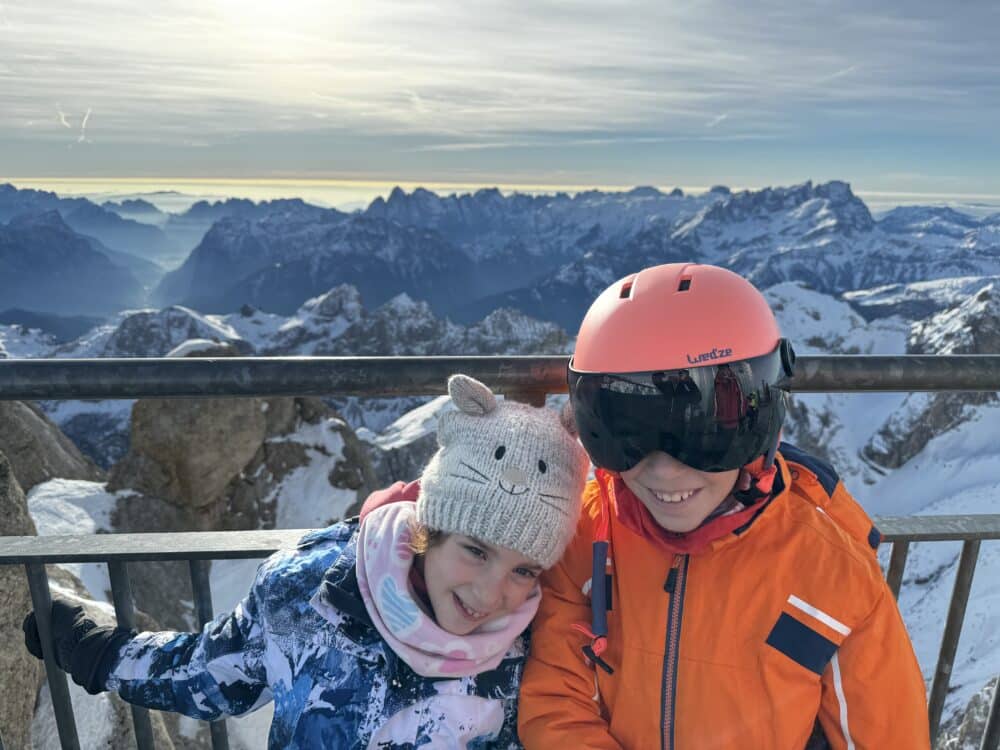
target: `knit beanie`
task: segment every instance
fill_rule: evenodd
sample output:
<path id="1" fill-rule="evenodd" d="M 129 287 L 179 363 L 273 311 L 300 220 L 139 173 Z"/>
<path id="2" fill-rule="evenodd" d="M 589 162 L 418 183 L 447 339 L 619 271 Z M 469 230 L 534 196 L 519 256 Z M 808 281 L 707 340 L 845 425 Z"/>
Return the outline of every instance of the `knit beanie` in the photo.
<path id="1" fill-rule="evenodd" d="M 547 569 L 557 562 L 575 531 L 589 460 L 576 438 L 576 427 L 571 413 L 566 408 L 560 413 L 507 400 L 500 403 L 486 385 L 466 375 L 456 374 L 448 379 L 448 392 L 457 409 L 441 416 L 438 425 L 438 449 L 421 476 L 416 520 L 431 529 L 470 536 L 490 544 L 515 550 Z"/>

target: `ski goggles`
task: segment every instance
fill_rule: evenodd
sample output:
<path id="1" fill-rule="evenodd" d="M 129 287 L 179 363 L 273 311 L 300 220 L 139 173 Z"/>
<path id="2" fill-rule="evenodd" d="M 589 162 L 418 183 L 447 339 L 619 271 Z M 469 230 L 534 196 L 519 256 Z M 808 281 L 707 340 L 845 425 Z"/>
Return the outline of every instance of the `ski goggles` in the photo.
<path id="1" fill-rule="evenodd" d="M 776 445 L 786 411 L 786 392 L 781 388 L 792 371 L 794 353 L 784 339 L 772 353 L 740 361 L 681 369 L 634 373 L 590 373 L 574 371 L 572 360 L 568 367 L 569 391 L 580 439 L 595 466 L 618 472 L 629 470 L 650 453 L 661 450 L 698 471 L 719 472 L 744 467 Z"/>

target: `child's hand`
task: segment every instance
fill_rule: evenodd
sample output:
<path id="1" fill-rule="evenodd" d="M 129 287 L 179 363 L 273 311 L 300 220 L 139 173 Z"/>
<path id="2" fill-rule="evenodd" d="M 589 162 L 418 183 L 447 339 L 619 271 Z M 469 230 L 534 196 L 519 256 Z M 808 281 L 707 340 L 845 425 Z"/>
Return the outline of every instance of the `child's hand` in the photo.
<path id="1" fill-rule="evenodd" d="M 103 692 L 105 684 L 121 649 L 134 635 L 134 631 L 106 626 L 98 626 L 81 605 L 73 604 L 57 596 L 52 602 L 51 619 L 52 633 L 56 648 L 55 660 L 60 669 L 70 674 L 75 682 L 92 694 Z M 33 610 L 25 618 L 22 625 L 27 650 L 38 659 L 43 658 L 36 616 Z"/>

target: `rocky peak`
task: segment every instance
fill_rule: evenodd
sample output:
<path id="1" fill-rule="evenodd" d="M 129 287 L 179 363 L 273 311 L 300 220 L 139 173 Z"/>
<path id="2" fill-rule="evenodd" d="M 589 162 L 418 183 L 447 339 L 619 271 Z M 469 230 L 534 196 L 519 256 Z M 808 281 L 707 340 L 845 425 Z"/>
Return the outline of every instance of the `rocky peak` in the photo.
<path id="1" fill-rule="evenodd" d="M 353 322 L 359 319 L 363 312 L 362 300 L 359 292 L 354 286 L 347 284 L 341 284 L 325 293 L 307 301 L 299 311 L 303 314 L 326 320 L 343 319 L 348 322 Z"/>
<path id="2" fill-rule="evenodd" d="M 994 354 L 1000 350 L 1000 290 L 995 283 L 989 283 L 960 304 L 913 325 L 908 343 L 908 351 L 913 354 L 953 355 L 958 354 Z"/>
<path id="3" fill-rule="evenodd" d="M 145 310 L 126 314 L 116 328 L 111 332 L 103 346 L 101 356 L 140 357 L 163 356 L 190 339 L 206 339 L 219 342 L 241 343 L 238 335 L 230 327 L 212 320 L 183 306 L 172 306 L 161 310 Z"/>
<path id="4" fill-rule="evenodd" d="M 960 240 L 967 232 L 981 224 L 973 217 L 944 206 L 902 206 L 887 212 L 877 223 L 880 229 L 891 234 L 928 234 L 939 235 Z"/>
<path id="5" fill-rule="evenodd" d="M 864 203 L 854 195 L 848 183 L 840 181 L 834 181 L 814 186 L 810 180 L 799 185 L 783 188 L 766 188 L 756 191 L 744 191 L 734 194 L 728 194 L 727 198 L 708 207 L 701 215 L 701 222 L 731 223 L 753 218 L 772 220 L 778 215 L 799 209 L 813 201 L 820 201 L 821 205 L 812 207 L 811 215 L 817 216 L 822 212 L 836 219 L 836 227 L 846 234 L 871 230 L 874 226 L 874 220 Z"/>

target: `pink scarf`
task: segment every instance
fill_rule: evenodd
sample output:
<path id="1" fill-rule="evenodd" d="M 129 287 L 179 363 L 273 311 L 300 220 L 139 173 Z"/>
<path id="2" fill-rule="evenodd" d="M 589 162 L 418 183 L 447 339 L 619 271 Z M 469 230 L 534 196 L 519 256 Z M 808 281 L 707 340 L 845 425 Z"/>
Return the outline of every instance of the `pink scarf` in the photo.
<path id="1" fill-rule="evenodd" d="M 361 524 L 357 544 L 357 572 L 359 588 L 366 608 L 376 628 L 394 652 L 418 674 L 427 677 L 464 677 L 495 669 L 516 639 L 533 619 L 540 601 L 540 594 L 533 595 L 512 613 L 487 623 L 468 635 L 455 635 L 441 628 L 420 606 L 409 582 L 409 575 L 414 559 L 411 542 L 410 520 L 415 514 L 415 502 L 396 502 L 373 509 Z"/>

